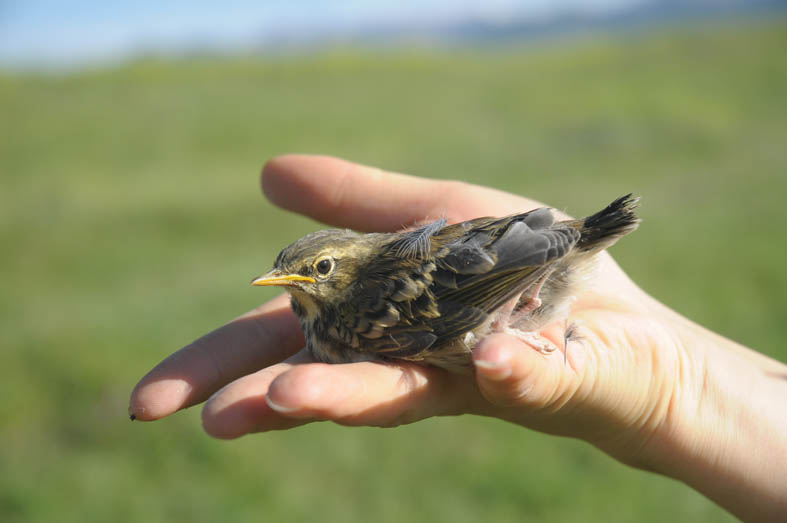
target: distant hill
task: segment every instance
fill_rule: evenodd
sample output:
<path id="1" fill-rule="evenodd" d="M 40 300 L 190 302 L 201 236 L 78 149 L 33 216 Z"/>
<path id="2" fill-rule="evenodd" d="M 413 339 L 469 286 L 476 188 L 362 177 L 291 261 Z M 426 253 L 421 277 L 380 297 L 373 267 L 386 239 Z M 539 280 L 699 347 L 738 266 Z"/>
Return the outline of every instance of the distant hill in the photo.
<path id="1" fill-rule="evenodd" d="M 583 32 L 595 32 L 645 27 L 653 25 L 717 20 L 727 18 L 765 15 L 770 13 L 787 14 L 787 0 L 652 0 L 621 8 L 595 9 L 568 8 L 557 13 L 542 17 L 535 17 L 530 13 L 494 21 L 481 17 L 473 17 L 452 23 L 405 23 L 378 24 L 348 32 L 346 28 L 333 32 L 329 29 L 306 36 L 300 35 L 296 38 L 283 34 L 268 35 L 261 42 L 261 47 L 267 50 L 307 50 L 333 44 L 351 45 L 394 46 L 411 43 L 445 44 L 450 45 L 496 43 L 516 40 L 566 35 Z"/>

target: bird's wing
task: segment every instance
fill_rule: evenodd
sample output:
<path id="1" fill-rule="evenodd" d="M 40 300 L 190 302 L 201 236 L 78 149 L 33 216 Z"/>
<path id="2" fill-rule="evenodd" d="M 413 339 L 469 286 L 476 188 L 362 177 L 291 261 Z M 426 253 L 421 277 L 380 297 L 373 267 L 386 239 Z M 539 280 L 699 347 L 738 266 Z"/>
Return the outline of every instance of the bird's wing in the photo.
<path id="1" fill-rule="evenodd" d="M 438 305 L 440 313 L 439 319 L 430 320 L 427 322 L 433 330 L 436 336 L 440 339 L 450 339 L 462 335 L 467 332 L 474 330 L 486 321 L 489 315 L 482 309 L 463 303 L 444 300 L 441 300 Z"/>
<path id="2" fill-rule="evenodd" d="M 493 311 L 519 292 L 533 284 L 548 271 L 551 263 L 569 253 L 579 239 L 580 234 L 576 229 L 558 224 L 553 226 L 542 214 L 527 214 L 531 219 L 510 222 L 499 237 L 488 240 L 490 233 L 482 230 L 478 235 L 469 235 L 447 246 L 436 261 L 438 268 L 435 279 L 439 284 L 434 291 L 439 301 L 456 302 L 472 306 L 487 312 Z M 528 220 L 536 227 L 531 227 Z M 495 262 L 490 266 L 490 259 Z"/>

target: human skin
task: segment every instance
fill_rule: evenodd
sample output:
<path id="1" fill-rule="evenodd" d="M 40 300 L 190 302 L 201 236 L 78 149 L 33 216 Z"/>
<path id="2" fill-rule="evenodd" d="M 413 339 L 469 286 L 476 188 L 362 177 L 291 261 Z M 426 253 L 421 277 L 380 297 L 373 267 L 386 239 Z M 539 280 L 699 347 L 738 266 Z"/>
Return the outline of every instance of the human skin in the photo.
<path id="1" fill-rule="evenodd" d="M 474 350 L 475 376 L 458 375 L 436 368 L 407 363 L 389 364 L 366 362 L 337 365 L 315 363 L 304 349 L 303 333 L 283 294 L 172 354 L 143 377 L 131 394 L 129 413 L 137 420 L 156 420 L 203 401 L 203 426 L 208 435 L 229 439 L 251 433 L 285 429 L 324 419 L 345 425 L 396 426 L 434 416 L 472 414 L 496 417 L 541 432 L 584 439 L 625 464 L 679 479 L 746 521 L 776 521 L 787 515 L 787 366 L 694 324 L 641 291 L 605 252 L 600 255 L 598 270 L 574 303 L 569 320 L 578 324 L 578 339 L 563 351 L 563 321 L 540 332 L 562 350 L 545 354 L 506 334 L 491 334 Z M 268 199 L 278 206 L 335 226 L 364 231 L 392 231 L 441 215 L 452 223 L 480 216 L 509 214 L 539 207 L 537 202 L 488 188 L 452 181 L 435 181 L 386 172 L 331 157 L 291 155 L 271 159 L 262 171 L 262 188 Z"/>

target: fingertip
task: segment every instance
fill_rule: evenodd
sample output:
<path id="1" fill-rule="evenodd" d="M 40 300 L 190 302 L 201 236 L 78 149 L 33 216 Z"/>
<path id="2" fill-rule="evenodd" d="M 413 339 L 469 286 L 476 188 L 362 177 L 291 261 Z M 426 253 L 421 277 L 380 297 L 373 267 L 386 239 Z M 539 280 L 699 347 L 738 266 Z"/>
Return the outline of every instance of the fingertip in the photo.
<path id="1" fill-rule="evenodd" d="M 538 358 L 539 354 L 535 350 L 519 340 L 504 334 L 496 334 L 483 339 L 474 351 L 473 357 L 476 370 L 476 376 L 479 388 L 486 399 L 495 405 L 509 406 L 519 403 L 531 390 L 534 383 L 533 374 L 539 365 Z"/>
<path id="2" fill-rule="evenodd" d="M 237 406 L 239 402 L 235 401 L 232 394 L 223 394 L 232 384 L 217 391 L 204 403 L 201 413 L 201 419 L 203 430 L 210 436 L 219 439 L 235 439 L 249 432 L 245 426 L 244 420 L 248 418 L 247 408 L 240 408 L 243 412 L 239 414 Z"/>
<path id="3" fill-rule="evenodd" d="M 291 153 L 273 156 L 263 165 L 261 179 L 262 183 L 266 181 L 281 175 L 286 175 L 299 169 L 303 162 L 307 162 L 312 158 L 321 158 L 320 156 Z M 321 157 L 324 158 L 331 158 L 329 157 Z"/>
<path id="4" fill-rule="evenodd" d="M 178 379 L 152 379 L 149 374 L 139 382 L 132 391 L 129 402 L 128 412 L 130 419 L 142 421 L 153 421 L 167 416 L 183 408 L 192 392 L 192 386 L 184 380 Z"/>
<path id="5" fill-rule="evenodd" d="M 202 427 L 207 434 L 218 439 L 235 439 L 250 433 L 292 428 L 305 422 L 282 416 L 267 403 L 267 393 L 272 372 L 269 368 L 240 379 L 224 387 L 208 399 L 202 410 Z"/>
<path id="6" fill-rule="evenodd" d="M 279 376 L 271 382 L 266 398 L 267 405 L 276 412 L 285 416 L 295 418 L 304 418 L 313 417 L 310 408 L 327 400 L 326 395 L 331 393 L 326 390 L 323 378 L 328 365 L 319 363 L 315 363 L 297 366 Z"/>
<path id="7" fill-rule="evenodd" d="M 279 201 L 281 196 L 287 194 L 283 189 L 283 182 L 291 172 L 293 162 L 297 162 L 299 155 L 286 154 L 274 157 L 268 160 L 263 166 L 260 177 L 260 184 L 262 191 L 266 198 L 276 205 L 280 205 Z"/>
<path id="8" fill-rule="evenodd" d="M 273 158 L 266 163 L 262 170 L 261 185 L 266 198 L 279 207 L 311 217 L 319 221 L 341 227 L 347 227 L 368 231 L 386 231 L 397 230 L 406 225 L 448 213 L 454 222 L 453 210 L 445 204 L 453 200 L 447 194 L 451 186 L 442 181 L 431 180 L 395 173 L 329 156 L 289 154 Z"/>
<path id="9" fill-rule="evenodd" d="M 329 156 L 300 154 L 286 154 L 271 158 L 263 166 L 260 179 L 261 188 L 266 198 L 276 205 L 286 209 L 299 211 L 303 204 L 304 197 L 311 199 L 311 187 L 308 174 L 318 174 L 331 177 L 346 171 L 352 164 L 339 158 Z"/>
<path id="10" fill-rule="evenodd" d="M 270 395 L 266 395 L 266 402 L 270 408 L 279 413 L 286 415 L 295 413 L 302 409 L 298 406 L 291 406 L 293 407 L 282 405 L 277 403 L 272 399 Z"/>
<path id="11" fill-rule="evenodd" d="M 473 360 L 478 373 L 485 378 L 498 381 L 508 378 L 512 372 L 511 359 L 513 355 L 512 349 L 509 345 L 508 337 L 490 336 L 480 342 L 473 353 Z"/>
<path id="12" fill-rule="evenodd" d="M 242 409 L 243 413 L 237 408 L 222 410 L 209 409 L 207 404 L 202 411 L 201 419 L 204 432 L 210 436 L 217 439 L 228 440 L 236 439 L 254 431 L 254 426 L 247 421 L 253 417 L 257 417 L 255 412 L 249 412 L 249 409 Z"/>

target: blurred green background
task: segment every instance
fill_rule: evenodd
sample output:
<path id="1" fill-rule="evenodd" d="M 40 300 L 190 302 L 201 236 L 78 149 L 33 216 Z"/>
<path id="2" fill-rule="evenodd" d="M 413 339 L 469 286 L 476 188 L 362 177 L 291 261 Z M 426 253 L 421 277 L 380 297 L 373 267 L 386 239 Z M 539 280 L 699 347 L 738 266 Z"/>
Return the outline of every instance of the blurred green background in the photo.
<path id="1" fill-rule="evenodd" d="M 168 353 L 274 295 L 248 285 L 249 279 L 269 267 L 280 247 L 320 225 L 276 209 L 259 195 L 257 175 L 266 159 L 287 152 L 325 153 L 420 176 L 468 180 L 527 195 L 581 216 L 631 190 L 642 197 L 642 229 L 612 250 L 619 262 L 647 291 L 696 321 L 775 358 L 787 360 L 784 297 L 787 293 L 787 252 L 784 248 L 787 147 L 787 18 L 771 17 L 493 46 L 479 49 L 405 50 L 377 53 L 347 49 L 286 59 L 262 57 L 147 59 L 101 69 L 56 74 L 0 73 L 0 281 L 0 369 L 0 520 L 5 521 L 522 521 L 732 521 L 714 504 L 677 482 L 622 466 L 584 443 L 537 434 L 494 420 L 469 417 L 434 419 L 395 429 L 359 429 L 320 424 L 228 442 L 212 440 L 201 431 L 198 407 L 152 424 L 128 422 L 127 397 L 138 379 Z"/>

